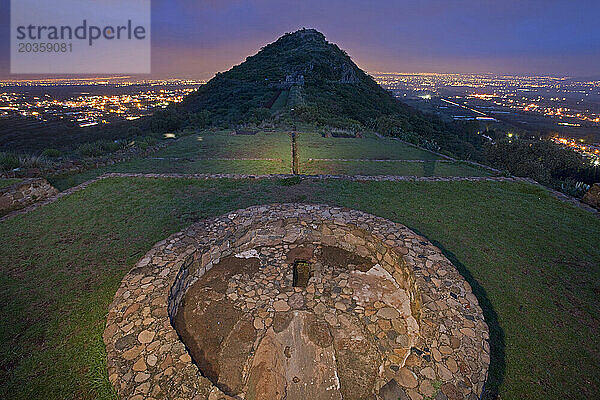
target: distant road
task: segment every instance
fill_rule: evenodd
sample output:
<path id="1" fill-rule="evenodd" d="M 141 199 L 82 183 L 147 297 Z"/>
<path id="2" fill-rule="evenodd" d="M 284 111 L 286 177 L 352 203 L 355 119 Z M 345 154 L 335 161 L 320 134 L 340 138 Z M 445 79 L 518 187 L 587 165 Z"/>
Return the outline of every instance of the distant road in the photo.
<path id="1" fill-rule="evenodd" d="M 464 105 L 441 98 L 440 97 L 441 101 L 454 105 L 455 106 L 456 106 L 464 108 L 473 112 L 489 118 L 495 118 L 490 116 L 482 112 Z"/>

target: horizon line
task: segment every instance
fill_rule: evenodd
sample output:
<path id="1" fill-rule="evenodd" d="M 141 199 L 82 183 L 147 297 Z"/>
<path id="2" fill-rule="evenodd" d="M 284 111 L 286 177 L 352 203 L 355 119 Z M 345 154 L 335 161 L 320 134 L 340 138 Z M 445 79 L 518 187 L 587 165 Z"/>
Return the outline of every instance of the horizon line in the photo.
<path id="1" fill-rule="evenodd" d="M 193 76 L 193 74 L 185 74 L 180 74 L 156 76 L 142 74 L 120 75 L 107 75 L 79 74 L 70 76 L 68 75 L 63 76 L 57 75 L 46 76 L 33 74 L 29 77 L 22 76 L 27 74 L 15 74 L 15 77 L 0 77 L 0 83 L 7 83 L 11 82 L 60 81 L 79 80 L 84 81 L 109 80 L 183 80 L 187 79 L 191 80 L 208 82 L 212 78 L 198 78 Z M 415 71 L 402 72 L 398 71 L 364 71 L 370 75 L 381 75 L 385 74 L 402 75 L 438 75 L 442 76 L 459 75 L 481 75 L 498 76 L 521 77 L 551 78 L 556 79 L 600 79 L 600 76 L 579 76 L 559 74 L 519 73 L 515 73 L 505 72 L 501 73 L 495 72 L 437 72 Z M 219 72 L 223 71 L 218 71 L 213 73 L 213 77 Z"/>

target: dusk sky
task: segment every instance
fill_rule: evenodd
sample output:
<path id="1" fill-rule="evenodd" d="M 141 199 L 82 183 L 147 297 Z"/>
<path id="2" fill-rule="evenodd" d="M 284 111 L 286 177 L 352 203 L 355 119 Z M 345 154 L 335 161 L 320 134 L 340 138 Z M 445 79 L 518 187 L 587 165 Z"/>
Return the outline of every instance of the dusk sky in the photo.
<path id="1" fill-rule="evenodd" d="M 353 0 L 253 1 L 209 0 L 152 0 L 152 70 L 155 77 L 178 77 L 211 78 L 216 71 L 227 70 L 281 35 L 304 27 L 315 28 L 324 33 L 328 40 L 337 44 L 349 53 L 360 67 L 370 72 L 475 72 L 526 73 L 583 76 L 600 76 L 600 0 L 559 1 L 555 0 L 516 0 L 494 1 L 470 0 L 376 1 Z M 9 0 L 0 0 L 0 77 L 9 78 Z"/>

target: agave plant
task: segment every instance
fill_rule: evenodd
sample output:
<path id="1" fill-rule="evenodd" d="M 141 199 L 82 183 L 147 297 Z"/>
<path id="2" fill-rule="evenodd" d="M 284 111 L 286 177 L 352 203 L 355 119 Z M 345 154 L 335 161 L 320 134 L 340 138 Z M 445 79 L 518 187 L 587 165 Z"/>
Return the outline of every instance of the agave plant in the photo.
<path id="1" fill-rule="evenodd" d="M 568 181 L 561 183 L 561 191 L 566 194 L 577 198 L 581 198 L 590 189 L 590 185 L 584 183 L 584 182 Z"/>

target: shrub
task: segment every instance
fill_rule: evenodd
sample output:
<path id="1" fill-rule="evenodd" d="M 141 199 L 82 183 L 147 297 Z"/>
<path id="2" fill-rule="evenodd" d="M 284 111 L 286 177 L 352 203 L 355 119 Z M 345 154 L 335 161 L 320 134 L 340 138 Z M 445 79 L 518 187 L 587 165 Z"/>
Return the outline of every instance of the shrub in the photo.
<path id="1" fill-rule="evenodd" d="M 13 153 L 6 153 L 2 152 L 1 154 L 0 152 L 0 169 L 5 171 L 9 171 L 14 169 L 20 167 L 19 156 Z"/>
<path id="2" fill-rule="evenodd" d="M 165 132 L 174 131 L 178 130 L 182 128 L 184 123 L 187 116 L 185 113 L 181 113 L 174 109 L 168 108 L 169 109 L 160 110 L 150 117 L 149 121 L 150 123 L 150 130 L 153 132 L 159 132 L 157 133 Z"/>
<path id="3" fill-rule="evenodd" d="M 51 148 L 46 148 L 48 149 L 43 150 L 41 154 L 42 156 L 52 158 L 57 158 L 61 156 L 62 154 L 59 150 Z"/>
<path id="4" fill-rule="evenodd" d="M 512 175 L 531 178 L 543 184 L 556 187 L 558 182 L 568 180 L 574 172 L 585 164 L 582 156 L 569 149 L 565 149 L 549 141 L 531 140 L 516 140 L 508 141 L 497 141 L 486 148 L 486 154 L 491 163 L 497 168 L 508 170 Z"/>
<path id="5" fill-rule="evenodd" d="M 83 156 L 90 157 L 98 157 L 107 154 L 112 153 L 124 147 L 123 142 L 117 141 L 100 140 L 95 142 L 87 143 L 82 144 L 78 149 L 79 153 Z"/>
<path id="6" fill-rule="evenodd" d="M 142 134 L 142 130 L 140 127 L 136 126 L 132 126 L 128 128 L 127 131 L 128 136 L 132 137 L 141 136 Z"/>
<path id="7" fill-rule="evenodd" d="M 78 149 L 79 153 L 83 156 L 91 157 L 95 157 L 99 156 L 103 154 L 101 149 L 97 144 L 93 143 L 85 143 L 78 147 Z"/>
<path id="8" fill-rule="evenodd" d="M 38 168 L 47 165 L 48 161 L 45 157 L 26 154 L 6 153 L 0 153 L 0 170 L 7 171 L 13 170 L 19 168 Z"/>
<path id="9" fill-rule="evenodd" d="M 440 150 L 440 146 L 436 143 L 436 141 L 432 139 L 430 140 L 423 138 L 422 137 L 419 141 L 419 145 L 423 148 L 430 151 L 437 152 Z"/>
<path id="10" fill-rule="evenodd" d="M 145 137 L 134 141 L 133 144 L 142 150 L 146 150 L 147 148 L 152 146 L 158 143 L 158 139 L 154 137 L 148 136 L 150 137 Z"/>
<path id="11" fill-rule="evenodd" d="M 20 167 L 25 168 L 38 168 L 48 164 L 48 162 L 44 157 L 40 156 L 31 155 L 25 154 L 23 154 L 18 156 Z"/>
<path id="12" fill-rule="evenodd" d="M 210 111 L 206 110 L 202 110 L 200 111 L 195 113 L 191 113 L 189 117 L 189 123 L 193 126 L 199 128 L 204 128 L 210 125 L 211 121 L 211 115 Z"/>
<path id="13" fill-rule="evenodd" d="M 250 123 L 257 125 L 261 124 L 263 122 L 271 119 L 271 112 L 269 109 L 263 108 L 255 108 L 251 110 L 250 109 L 248 118 Z"/>

